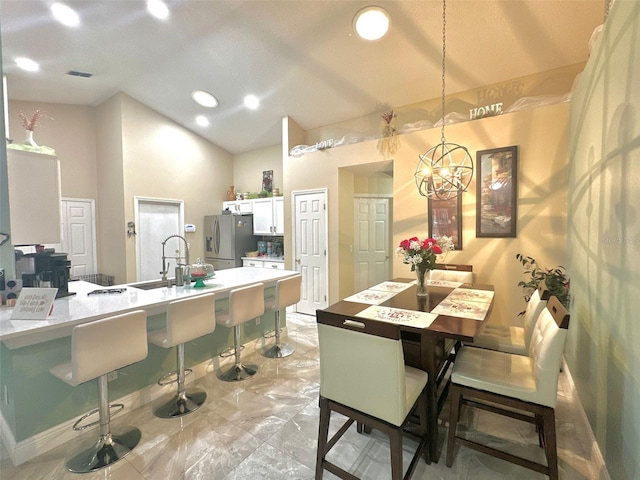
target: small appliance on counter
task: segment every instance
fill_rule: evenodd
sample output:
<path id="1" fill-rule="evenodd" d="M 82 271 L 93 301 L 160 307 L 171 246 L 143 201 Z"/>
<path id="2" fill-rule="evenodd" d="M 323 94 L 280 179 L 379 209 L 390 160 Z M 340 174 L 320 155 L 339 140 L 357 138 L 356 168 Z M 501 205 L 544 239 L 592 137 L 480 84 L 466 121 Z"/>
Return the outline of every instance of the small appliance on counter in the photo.
<path id="1" fill-rule="evenodd" d="M 17 278 L 21 278 L 23 287 L 52 287 L 58 289 L 56 298 L 60 298 L 76 294 L 68 291 L 68 284 L 70 277 L 70 272 L 71 262 L 68 258 L 68 253 L 56 253 L 54 249 L 44 249 L 44 251 L 36 253 L 23 254 L 20 250 L 16 250 L 15 254 L 16 260 L 16 274 Z"/>

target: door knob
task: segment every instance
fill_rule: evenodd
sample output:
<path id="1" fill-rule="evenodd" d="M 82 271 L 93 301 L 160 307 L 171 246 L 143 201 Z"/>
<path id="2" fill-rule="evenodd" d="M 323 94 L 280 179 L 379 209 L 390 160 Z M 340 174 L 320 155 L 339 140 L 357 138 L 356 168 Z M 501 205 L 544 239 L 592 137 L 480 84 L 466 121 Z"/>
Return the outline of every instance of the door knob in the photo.
<path id="1" fill-rule="evenodd" d="M 299 264 L 301 263 L 300 259 L 297 258 L 295 261 L 298 265 Z"/>

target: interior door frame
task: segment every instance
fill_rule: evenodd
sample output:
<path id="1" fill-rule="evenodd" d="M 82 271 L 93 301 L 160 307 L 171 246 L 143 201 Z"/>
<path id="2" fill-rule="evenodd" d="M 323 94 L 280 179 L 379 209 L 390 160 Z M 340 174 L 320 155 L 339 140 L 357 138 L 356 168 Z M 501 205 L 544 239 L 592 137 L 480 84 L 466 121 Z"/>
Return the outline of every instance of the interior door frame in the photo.
<path id="1" fill-rule="evenodd" d="M 139 209 L 140 203 L 162 203 L 171 205 L 175 205 L 179 207 L 178 222 L 179 227 L 184 225 L 184 200 L 176 199 L 171 199 L 154 197 L 134 196 L 134 220 L 136 225 L 139 225 L 140 213 Z M 141 271 L 141 265 L 139 252 L 141 248 L 138 235 L 136 236 L 136 280 L 140 279 Z"/>
<path id="2" fill-rule="evenodd" d="M 329 243 L 328 226 L 328 188 L 319 188 L 317 189 L 312 189 L 296 190 L 291 192 L 291 203 L 292 239 L 291 260 L 294 270 L 300 272 L 296 263 L 296 253 L 297 249 L 296 240 L 296 230 L 297 226 L 296 221 L 296 198 L 301 195 L 316 194 L 321 194 L 324 198 L 324 207 L 323 219 L 325 227 L 324 230 L 325 253 L 324 260 L 325 284 L 324 286 L 326 294 L 325 303 L 325 309 L 329 304 L 329 262 L 328 247 Z"/>

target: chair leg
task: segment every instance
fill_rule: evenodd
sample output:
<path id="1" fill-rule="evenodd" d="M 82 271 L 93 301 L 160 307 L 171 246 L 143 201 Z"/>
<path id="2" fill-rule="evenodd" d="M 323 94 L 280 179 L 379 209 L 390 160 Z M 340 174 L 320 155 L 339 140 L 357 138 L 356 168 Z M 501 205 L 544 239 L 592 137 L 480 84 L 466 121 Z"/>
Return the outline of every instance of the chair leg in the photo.
<path id="1" fill-rule="evenodd" d="M 322 480 L 323 474 L 323 463 L 326 452 L 330 418 L 330 413 L 328 405 L 328 400 L 320 397 L 320 406 L 319 429 L 317 447 L 317 456 L 316 465 L 315 480 Z"/>
<path id="2" fill-rule="evenodd" d="M 295 350 L 293 346 L 286 344 L 282 344 L 281 341 L 280 332 L 281 328 L 280 323 L 280 312 L 278 309 L 275 313 L 275 344 L 271 347 L 265 349 L 262 353 L 263 356 L 270 358 L 283 358 L 288 356 L 292 354 Z"/>
<path id="3" fill-rule="evenodd" d="M 162 401 L 160 406 L 155 409 L 154 413 L 157 417 L 164 418 L 173 418 L 182 416 L 191 413 L 199 408 L 205 401 L 208 395 L 203 390 L 194 388 L 186 389 L 185 382 L 184 343 L 176 346 L 177 368 L 177 393 Z"/>
<path id="4" fill-rule="evenodd" d="M 545 407 L 543 415 L 543 435 L 545 452 L 547 459 L 547 463 L 549 470 L 549 476 L 550 480 L 558 480 L 559 476 L 558 468 L 557 455 L 556 429 L 555 426 L 555 412 L 553 408 Z"/>
<path id="5" fill-rule="evenodd" d="M 450 415 L 447 447 L 446 462 L 447 467 L 451 467 L 453 462 L 453 452 L 455 444 L 455 436 L 460 413 L 460 404 L 462 391 L 460 386 L 453 383 L 452 384 L 450 395 L 451 395 Z"/>
<path id="6" fill-rule="evenodd" d="M 234 342 L 235 362 L 233 367 L 221 374 L 219 378 L 224 381 L 237 381 L 244 380 L 251 377 L 257 372 L 258 368 L 256 365 L 243 365 L 240 360 L 241 345 L 240 344 L 240 325 L 235 325 L 233 330 L 234 334 Z"/>
<path id="7" fill-rule="evenodd" d="M 98 379 L 99 417 L 99 440 L 90 448 L 76 455 L 67 462 L 67 469 L 74 473 L 86 473 L 99 470 L 112 464 L 124 457 L 137 445 L 141 437 L 141 431 L 134 427 L 128 427 L 117 434 L 112 436 L 110 425 L 110 415 L 108 401 L 108 384 L 107 375 L 102 375 Z"/>
<path id="8" fill-rule="evenodd" d="M 402 480 L 403 476 L 402 440 L 402 432 L 397 429 L 388 432 L 390 443 L 391 467 L 391 476 L 392 480 Z"/>

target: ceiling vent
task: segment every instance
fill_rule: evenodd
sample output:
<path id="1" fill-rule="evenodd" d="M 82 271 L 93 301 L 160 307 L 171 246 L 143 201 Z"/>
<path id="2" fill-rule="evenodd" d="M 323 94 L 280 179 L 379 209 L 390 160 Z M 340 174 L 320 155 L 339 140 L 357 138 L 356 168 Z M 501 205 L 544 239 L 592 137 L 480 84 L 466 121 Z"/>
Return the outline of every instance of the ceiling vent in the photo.
<path id="1" fill-rule="evenodd" d="M 71 76 L 74 76 L 86 78 L 89 78 L 93 75 L 90 73 L 77 71 L 71 70 L 66 73 Z"/>

